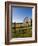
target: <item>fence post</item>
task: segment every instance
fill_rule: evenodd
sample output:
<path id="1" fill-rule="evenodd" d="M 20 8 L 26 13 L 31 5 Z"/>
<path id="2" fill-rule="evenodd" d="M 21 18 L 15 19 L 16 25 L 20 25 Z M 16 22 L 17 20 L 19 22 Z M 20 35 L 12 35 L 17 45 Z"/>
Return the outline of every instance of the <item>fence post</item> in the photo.
<path id="1" fill-rule="evenodd" d="M 14 33 L 16 37 L 16 23 L 14 23 Z"/>

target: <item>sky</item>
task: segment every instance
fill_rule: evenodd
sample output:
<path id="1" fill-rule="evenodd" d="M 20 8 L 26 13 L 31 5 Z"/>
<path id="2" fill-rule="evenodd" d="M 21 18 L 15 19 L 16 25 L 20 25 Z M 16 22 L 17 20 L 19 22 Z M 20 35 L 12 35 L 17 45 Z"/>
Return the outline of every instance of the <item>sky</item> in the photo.
<path id="1" fill-rule="evenodd" d="M 32 17 L 32 8 L 28 7 L 30 8 L 24 7 L 12 7 L 12 20 L 13 24 L 14 22 L 18 23 L 22 23 L 25 17 L 33 18 Z"/>

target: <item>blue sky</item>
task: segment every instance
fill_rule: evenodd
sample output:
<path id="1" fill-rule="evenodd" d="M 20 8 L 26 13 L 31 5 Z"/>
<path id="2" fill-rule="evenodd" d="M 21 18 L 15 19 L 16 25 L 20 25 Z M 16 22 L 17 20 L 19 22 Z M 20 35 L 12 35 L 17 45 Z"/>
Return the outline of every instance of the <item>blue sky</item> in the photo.
<path id="1" fill-rule="evenodd" d="M 19 23 L 20 21 L 20 23 L 23 22 L 24 18 L 27 17 L 32 18 L 32 8 L 22 7 L 12 7 L 12 22 L 14 22 Z"/>

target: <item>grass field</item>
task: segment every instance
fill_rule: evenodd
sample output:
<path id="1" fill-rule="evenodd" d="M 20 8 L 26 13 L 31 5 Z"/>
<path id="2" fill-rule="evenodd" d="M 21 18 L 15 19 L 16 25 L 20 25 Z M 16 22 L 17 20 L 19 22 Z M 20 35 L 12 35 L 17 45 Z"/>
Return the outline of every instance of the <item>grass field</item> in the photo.
<path id="1" fill-rule="evenodd" d="M 32 26 L 27 26 L 29 27 L 21 27 L 17 28 L 11 27 L 12 36 L 13 38 L 17 38 L 28 37 L 32 37 Z"/>

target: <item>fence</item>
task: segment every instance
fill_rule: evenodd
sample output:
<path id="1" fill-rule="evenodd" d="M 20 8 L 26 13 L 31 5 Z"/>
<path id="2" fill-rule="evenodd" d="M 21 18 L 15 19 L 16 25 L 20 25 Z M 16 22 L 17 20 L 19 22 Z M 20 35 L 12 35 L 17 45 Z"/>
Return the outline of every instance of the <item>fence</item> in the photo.
<path id="1" fill-rule="evenodd" d="M 24 26 L 16 27 L 16 24 L 14 22 L 14 27 L 12 27 L 12 37 L 16 38 L 17 37 L 31 37 L 32 35 L 32 27 L 30 26 L 26 27 L 28 26 Z"/>

